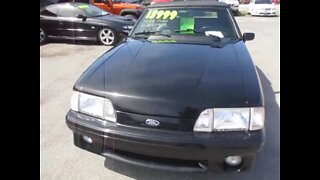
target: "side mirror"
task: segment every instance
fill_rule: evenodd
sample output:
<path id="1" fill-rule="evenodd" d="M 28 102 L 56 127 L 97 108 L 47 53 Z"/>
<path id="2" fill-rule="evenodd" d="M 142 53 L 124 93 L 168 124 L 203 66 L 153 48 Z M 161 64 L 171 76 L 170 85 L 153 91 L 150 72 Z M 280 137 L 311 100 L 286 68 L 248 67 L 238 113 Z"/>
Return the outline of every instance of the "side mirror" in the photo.
<path id="1" fill-rule="evenodd" d="M 86 21 L 87 17 L 86 16 L 82 14 L 78 14 L 77 17 L 78 18 L 83 20 L 81 21 Z"/>
<path id="2" fill-rule="evenodd" d="M 255 34 L 253 33 L 244 33 L 243 36 L 243 40 L 244 42 L 253 40 L 255 38 Z"/>

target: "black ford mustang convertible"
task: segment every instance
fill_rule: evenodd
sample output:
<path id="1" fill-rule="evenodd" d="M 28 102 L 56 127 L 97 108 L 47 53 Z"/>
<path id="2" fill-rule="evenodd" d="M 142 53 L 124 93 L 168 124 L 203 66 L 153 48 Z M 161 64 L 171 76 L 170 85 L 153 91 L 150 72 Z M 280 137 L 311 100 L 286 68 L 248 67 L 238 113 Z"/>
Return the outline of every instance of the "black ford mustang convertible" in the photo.
<path id="1" fill-rule="evenodd" d="M 113 45 L 120 41 L 123 38 L 127 36 L 134 24 L 135 23 L 131 19 L 127 19 L 122 16 L 114 15 L 99 8 L 89 4 L 81 3 L 59 3 L 57 4 L 53 4 L 40 9 L 40 44 L 46 43 L 49 38 L 61 39 L 84 40 L 97 41 L 104 45 Z"/>
<path id="2" fill-rule="evenodd" d="M 80 77 L 74 85 L 71 101 L 71 109 L 66 116 L 66 123 L 73 132 L 74 144 L 78 147 L 110 159 L 148 168 L 178 171 L 202 171 L 211 170 L 215 172 L 245 171 L 251 169 L 256 153 L 262 148 L 265 136 L 264 125 L 264 105 L 263 94 L 255 66 L 245 45 L 246 41 L 254 39 L 254 33 L 241 33 L 228 5 L 212 1 L 158 3 L 149 6 L 125 40 L 98 58 Z"/>

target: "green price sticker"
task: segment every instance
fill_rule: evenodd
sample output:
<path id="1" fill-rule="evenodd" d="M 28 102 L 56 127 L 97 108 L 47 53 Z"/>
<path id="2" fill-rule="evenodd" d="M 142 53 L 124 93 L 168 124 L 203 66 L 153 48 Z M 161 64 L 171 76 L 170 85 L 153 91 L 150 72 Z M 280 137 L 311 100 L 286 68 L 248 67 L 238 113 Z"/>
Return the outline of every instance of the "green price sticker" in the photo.
<path id="1" fill-rule="evenodd" d="M 180 20 L 181 18 L 180 25 L 180 30 L 183 31 L 190 30 L 188 29 L 194 30 L 194 17 L 181 17 Z M 183 32 L 186 34 L 193 34 L 193 31 L 189 31 L 191 32 Z"/>

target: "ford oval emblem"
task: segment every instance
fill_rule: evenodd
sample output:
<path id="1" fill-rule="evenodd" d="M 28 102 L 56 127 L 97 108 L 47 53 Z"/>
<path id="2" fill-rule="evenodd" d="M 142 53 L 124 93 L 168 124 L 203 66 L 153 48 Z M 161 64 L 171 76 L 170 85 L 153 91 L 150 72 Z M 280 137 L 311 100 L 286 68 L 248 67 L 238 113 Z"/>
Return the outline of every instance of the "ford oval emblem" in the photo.
<path id="1" fill-rule="evenodd" d="M 160 122 L 156 120 L 152 119 L 148 119 L 144 122 L 148 125 L 151 126 L 156 127 L 160 125 Z"/>

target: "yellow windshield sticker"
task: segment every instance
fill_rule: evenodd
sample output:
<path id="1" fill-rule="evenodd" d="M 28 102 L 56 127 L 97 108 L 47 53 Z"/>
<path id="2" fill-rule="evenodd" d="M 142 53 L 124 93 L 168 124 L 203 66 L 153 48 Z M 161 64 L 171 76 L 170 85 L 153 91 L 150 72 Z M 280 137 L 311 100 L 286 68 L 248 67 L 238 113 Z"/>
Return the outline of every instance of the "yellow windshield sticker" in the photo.
<path id="1" fill-rule="evenodd" d="M 172 11 L 170 14 L 170 20 L 172 20 L 176 18 L 178 14 L 178 12 L 176 11 Z"/>
<path id="2" fill-rule="evenodd" d="M 78 8 L 83 9 L 88 8 L 88 5 L 79 5 Z"/>
<path id="3" fill-rule="evenodd" d="M 158 11 L 157 10 L 153 10 L 155 11 L 152 11 L 148 19 L 154 19 L 156 16 Z"/>
<path id="4" fill-rule="evenodd" d="M 152 11 L 148 11 L 147 16 L 146 14 L 145 19 L 149 19 L 150 15 L 151 15 Z"/>
<path id="5" fill-rule="evenodd" d="M 172 11 L 168 10 L 164 12 L 163 17 L 164 20 L 168 18 L 170 16 L 171 12 Z"/>
<path id="6" fill-rule="evenodd" d="M 165 11 L 161 10 L 157 12 L 156 20 L 157 19 L 159 19 L 163 16 L 164 12 Z"/>
<path id="7" fill-rule="evenodd" d="M 161 19 L 165 20 L 169 18 L 171 20 L 175 19 L 177 17 L 178 13 L 176 10 L 171 11 L 169 10 L 163 11 L 165 10 L 150 10 L 145 17 L 145 19 L 151 20 L 154 19 Z"/>

